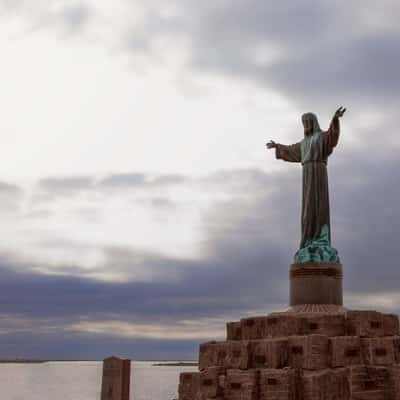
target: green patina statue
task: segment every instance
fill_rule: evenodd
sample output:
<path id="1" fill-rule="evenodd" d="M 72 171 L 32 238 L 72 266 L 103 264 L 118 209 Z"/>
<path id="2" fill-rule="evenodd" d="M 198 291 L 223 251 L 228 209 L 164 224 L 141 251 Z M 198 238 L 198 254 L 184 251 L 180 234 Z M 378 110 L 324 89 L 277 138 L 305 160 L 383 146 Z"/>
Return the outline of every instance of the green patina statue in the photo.
<path id="1" fill-rule="evenodd" d="M 304 128 L 304 139 L 300 142 L 290 145 L 277 144 L 273 140 L 266 144 L 268 149 L 276 148 L 276 158 L 291 162 L 298 162 L 302 164 L 303 168 L 302 224 L 302 235 L 299 249 L 295 255 L 295 263 L 312 262 L 335 263 L 340 262 L 337 250 L 331 247 L 329 197 L 327 167 L 327 159 L 338 142 L 340 130 L 339 118 L 343 116 L 346 109 L 341 107 L 335 112 L 328 131 L 321 131 L 317 118 L 313 113 L 307 113 L 302 116 L 302 120 Z"/>

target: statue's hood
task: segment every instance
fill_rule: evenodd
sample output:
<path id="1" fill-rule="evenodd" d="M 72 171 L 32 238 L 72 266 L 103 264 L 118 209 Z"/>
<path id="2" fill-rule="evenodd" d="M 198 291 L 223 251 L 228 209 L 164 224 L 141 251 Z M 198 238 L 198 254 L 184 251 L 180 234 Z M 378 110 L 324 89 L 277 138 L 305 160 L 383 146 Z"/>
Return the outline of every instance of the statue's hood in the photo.
<path id="1" fill-rule="evenodd" d="M 317 117 L 314 113 L 309 112 L 304 114 L 303 113 L 302 119 L 307 119 L 312 121 L 312 133 L 321 132 L 321 127 L 320 129 L 319 123 Z"/>

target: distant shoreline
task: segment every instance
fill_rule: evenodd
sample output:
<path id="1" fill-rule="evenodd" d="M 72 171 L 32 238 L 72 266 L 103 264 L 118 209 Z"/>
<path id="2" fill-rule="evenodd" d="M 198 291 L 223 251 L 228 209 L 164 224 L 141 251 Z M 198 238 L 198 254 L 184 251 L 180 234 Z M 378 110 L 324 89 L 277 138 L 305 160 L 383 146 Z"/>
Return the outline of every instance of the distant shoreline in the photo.
<path id="1" fill-rule="evenodd" d="M 172 362 L 170 363 L 160 363 L 152 364 L 152 366 L 198 366 L 198 363 L 196 362 Z"/>
<path id="2" fill-rule="evenodd" d="M 0 359 L 0 364 L 38 364 L 52 362 L 101 362 L 104 360 L 90 360 L 86 359 L 66 360 L 50 360 L 28 359 Z M 198 366 L 198 363 L 194 361 L 170 361 L 148 360 L 131 360 L 133 364 L 135 361 L 142 362 L 157 362 L 152 365 L 154 366 Z"/>
<path id="3" fill-rule="evenodd" d="M 28 360 L 22 359 L 9 359 L 1 360 L 0 358 L 0 364 L 9 364 L 11 363 L 26 364 L 24 363 L 29 364 L 44 363 L 49 361 L 46 360 L 32 360 L 26 359 Z"/>

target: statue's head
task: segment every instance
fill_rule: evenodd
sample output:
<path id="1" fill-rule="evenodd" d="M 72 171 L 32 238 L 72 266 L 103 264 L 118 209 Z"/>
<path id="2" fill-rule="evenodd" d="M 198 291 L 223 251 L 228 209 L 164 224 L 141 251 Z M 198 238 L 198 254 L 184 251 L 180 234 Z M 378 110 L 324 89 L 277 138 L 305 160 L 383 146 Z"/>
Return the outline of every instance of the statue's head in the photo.
<path id="1" fill-rule="evenodd" d="M 316 115 L 312 113 L 306 113 L 302 115 L 302 121 L 304 128 L 304 135 L 307 136 L 311 135 L 315 132 L 321 131 Z"/>

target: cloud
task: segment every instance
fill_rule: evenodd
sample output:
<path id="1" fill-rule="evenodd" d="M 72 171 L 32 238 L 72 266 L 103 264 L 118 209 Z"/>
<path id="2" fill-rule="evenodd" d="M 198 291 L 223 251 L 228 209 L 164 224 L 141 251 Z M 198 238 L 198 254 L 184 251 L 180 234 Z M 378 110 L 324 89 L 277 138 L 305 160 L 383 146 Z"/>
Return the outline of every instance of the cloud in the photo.
<path id="1" fill-rule="evenodd" d="M 103 179 L 100 184 L 105 186 L 118 187 L 131 187 L 144 185 L 146 181 L 146 175 L 143 173 L 127 173 L 123 174 L 115 174 L 110 176 Z"/>
<path id="2" fill-rule="evenodd" d="M 130 188 L 153 187 L 167 186 L 177 184 L 181 184 L 189 178 L 178 174 L 160 175 L 156 175 L 141 173 L 121 173 L 119 174 L 112 174 L 104 178 L 98 182 L 98 186 L 108 188 Z"/>
<path id="3" fill-rule="evenodd" d="M 154 323 L 150 324 L 134 323 L 123 320 L 89 321 L 82 321 L 65 328 L 74 332 L 92 334 L 98 334 L 106 336 L 117 337 L 138 338 L 162 340 L 201 340 L 208 338 L 215 340 L 215 338 L 223 339 L 223 335 L 220 328 L 225 323 L 219 320 L 217 327 L 213 329 L 213 322 L 210 318 L 205 320 L 193 320 L 173 321 L 173 323 L 165 325 Z"/>
<path id="4" fill-rule="evenodd" d="M 89 190 L 94 183 L 93 178 L 88 176 L 80 176 L 75 177 L 50 177 L 42 179 L 37 183 L 37 189 L 42 192 L 46 192 L 48 194 L 56 195 L 60 194 L 65 195 L 69 195 L 78 193 L 84 190 Z"/>
<path id="5" fill-rule="evenodd" d="M 197 76 L 212 75 L 222 78 L 229 76 L 233 79 L 249 81 L 266 90 L 275 90 L 298 104 L 317 107 L 322 110 L 345 102 L 354 109 L 360 101 L 365 105 L 374 106 L 388 99 L 398 102 L 398 85 L 397 72 L 400 66 L 400 55 L 397 44 L 400 33 L 397 26 L 397 18 L 400 14 L 400 7 L 396 1 L 386 1 L 384 6 L 369 1 L 366 8 L 365 2 L 355 1 L 345 7 L 340 3 L 324 3 L 311 0 L 304 0 L 293 3 L 275 3 L 250 0 L 245 3 L 224 1 L 200 4 L 194 1 L 173 1 L 174 12 L 166 13 L 163 8 L 164 2 L 157 2 L 159 11 L 148 12 L 141 23 L 131 29 L 130 39 L 125 42 L 126 49 L 136 55 L 138 48 L 153 60 L 168 60 L 167 48 L 179 47 L 183 61 L 181 65 L 186 80 L 195 80 Z M 156 42 L 164 42 L 166 46 L 156 46 Z M 172 52 L 171 59 L 176 53 Z"/>
<path id="6" fill-rule="evenodd" d="M 111 174 L 100 178 L 95 176 L 48 177 L 40 179 L 35 186 L 34 196 L 40 199 L 53 198 L 56 196 L 70 197 L 75 196 L 83 192 L 87 192 L 98 193 L 106 189 L 128 190 L 137 189 L 166 188 L 176 185 L 180 185 L 191 178 L 177 174 L 169 174 L 159 175 L 137 172 L 132 173 L 127 173 Z M 12 187 L 2 187 L 0 183 L 0 191 L 11 191 Z"/>
<path id="7" fill-rule="evenodd" d="M 8 195 L 17 196 L 21 195 L 22 190 L 19 186 L 5 182 L 0 182 L 0 193 L 3 193 Z"/>
<path id="8" fill-rule="evenodd" d="M 60 14 L 62 18 L 69 30 L 73 32 L 80 31 L 88 22 L 91 16 L 92 11 L 87 4 L 80 3 L 82 4 L 67 5 L 61 10 Z"/>
<path id="9" fill-rule="evenodd" d="M 191 37 L 192 68 L 197 69 L 208 68 L 222 74 L 230 74 L 236 77 L 252 80 L 266 88 L 273 88 L 302 103 L 316 103 L 320 101 L 337 103 L 358 100 L 376 102 L 377 98 L 397 98 L 398 89 L 396 75 L 400 62 L 400 54 L 394 43 L 398 41 L 399 33 L 392 20 L 392 29 L 389 21 L 386 29 L 379 32 L 371 31 L 368 19 L 359 17 L 359 9 L 356 2 L 345 11 L 340 3 L 331 4 L 305 0 L 288 5 L 279 3 L 271 4 L 254 0 L 246 3 L 237 2 L 233 6 L 227 2 L 221 2 L 219 7 L 204 7 L 195 21 L 195 30 Z M 256 54 L 265 51 L 266 63 L 257 63 Z M 396 2 L 389 2 L 393 12 L 399 14 L 400 10 Z M 369 4 L 380 16 L 382 12 L 381 6 Z M 275 48 L 279 49 L 277 56 L 273 57 Z M 272 53 L 272 60 L 268 61 L 268 53 Z M 372 9 L 369 18 L 374 18 Z"/>
<path id="10" fill-rule="evenodd" d="M 12 215 L 17 212 L 20 208 L 24 193 L 22 188 L 17 185 L 5 182 L 0 182 L 0 213 L 6 216 L 11 213 Z"/>
<path id="11" fill-rule="evenodd" d="M 89 6 L 88 2 L 76 1 L 68 3 L 62 0 L 48 0 L 32 3 L 27 0 L 0 0 L 0 8 L 6 17 L 15 17 L 26 22 L 29 27 L 28 30 L 30 32 L 49 27 L 60 31 L 64 34 L 71 34 L 81 32 L 89 22 L 94 14 L 93 8 Z"/>

